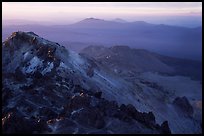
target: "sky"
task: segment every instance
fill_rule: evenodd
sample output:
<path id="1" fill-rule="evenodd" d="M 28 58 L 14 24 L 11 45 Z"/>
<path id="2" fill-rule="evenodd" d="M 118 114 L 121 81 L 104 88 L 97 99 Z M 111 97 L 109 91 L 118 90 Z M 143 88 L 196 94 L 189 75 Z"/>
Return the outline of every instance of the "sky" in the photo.
<path id="1" fill-rule="evenodd" d="M 73 23 L 82 20 L 82 19 L 92 17 L 102 19 L 111 20 L 117 18 L 121 18 L 127 21 L 147 21 L 151 23 L 156 23 L 160 22 L 161 23 L 174 21 L 179 23 L 189 21 L 188 24 L 197 22 L 202 24 L 201 20 L 202 20 L 202 2 L 2 2 L 2 19 L 5 20 L 15 19 L 22 20 L 27 20 L 45 22 L 51 22 L 55 24 L 60 24 Z"/>

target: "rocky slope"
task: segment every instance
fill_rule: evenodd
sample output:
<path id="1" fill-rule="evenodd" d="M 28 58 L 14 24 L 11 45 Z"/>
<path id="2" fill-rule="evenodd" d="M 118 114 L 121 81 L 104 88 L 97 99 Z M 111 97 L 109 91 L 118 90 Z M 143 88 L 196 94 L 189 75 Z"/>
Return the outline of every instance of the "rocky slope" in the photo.
<path id="1" fill-rule="evenodd" d="M 133 84 L 136 89 L 137 87 L 136 94 L 134 97 L 137 101 L 131 101 L 139 110 L 144 111 L 152 111 L 155 115 L 157 122 L 161 123 L 164 119 L 169 121 L 169 123 L 172 133 L 201 133 L 202 115 L 202 108 L 198 106 L 202 99 L 202 78 L 202 66 L 200 62 L 189 60 L 174 58 L 161 55 L 141 49 L 132 49 L 127 46 L 116 46 L 108 48 L 101 46 L 89 46 L 80 53 L 90 58 L 94 59 L 114 73 L 129 82 Z"/>
<path id="2" fill-rule="evenodd" d="M 118 46 L 109 47 L 99 46 L 90 46 L 83 49 L 80 53 L 93 58 L 105 65 L 109 67 L 113 72 L 118 73 L 122 75 L 127 74 L 133 72 L 133 73 L 150 72 L 156 72 L 171 75 L 177 75 L 188 76 L 192 78 L 197 80 L 201 80 L 202 78 L 202 64 L 201 62 L 192 60 L 170 57 L 162 55 L 143 49 L 134 49 L 127 46 L 118 45 Z"/>
<path id="3" fill-rule="evenodd" d="M 2 86 L 2 125 L 3 133 L 50 133 L 97 134 L 101 133 L 105 134 L 122 133 L 172 133 L 168 125 L 168 120 L 158 124 L 156 120 L 153 112 L 142 112 L 135 107 L 134 99 L 134 95 L 130 94 L 131 90 L 137 89 L 126 81 L 116 75 L 112 74 L 109 70 L 102 66 L 97 62 L 88 58 L 79 55 L 71 51 L 66 50 L 65 48 L 57 43 L 51 42 L 40 37 L 32 32 L 15 32 L 2 44 Z M 131 97 L 131 100 L 126 99 Z"/>

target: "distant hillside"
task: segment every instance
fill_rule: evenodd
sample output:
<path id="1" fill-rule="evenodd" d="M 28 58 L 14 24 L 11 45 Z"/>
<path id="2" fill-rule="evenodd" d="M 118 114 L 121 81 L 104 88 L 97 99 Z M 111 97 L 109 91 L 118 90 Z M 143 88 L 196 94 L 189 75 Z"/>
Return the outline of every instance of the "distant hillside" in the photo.
<path id="1" fill-rule="evenodd" d="M 169 57 L 155 53 L 142 49 L 134 49 L 130 48 L 127 46 L 115 46 L 107 48 L 108 47 L 98 46 L 89 46 L 81 51 L 81 53 L 94 58 L 105 65 L 109 67 L 114 71 L 116 71 L 120 73 L 126 72 L 127 73 L 129 71 L 137 73 L 138 72 L 145 72 L 149 71 L 162 73 L 170 75 L 178 75 L 189 76 L 194 79 L 198 79 L 201 80 L 202 78 L 202 63 L 198 61 Z"/>
<path id="2" fill-rule="evenodd" d="M 83 20 L 71 25 L 62 25 L 48 26 L 32 25 L 10 26 L 3 26 L 3 32 L 2 36 L 3 40 L 8 37 L 11 32 L 20 30 L 23 31 L 34 31 L 38 33 L 49 40 L 53 40 L 59 42 L 71 42 L 90 43 L 94 43 L 98 45 L 110 46 L 119 45 L 127 45 L 133 48 L 138 48 L 147 49 L 161 54 L 175 57 L 193 59 L 197 60 L 201 60 L 202 50 L 202 27 L 192 28 L 174 26 L 164 25 L 165 24 L 157 25 L 147 23 L 143 21 L 129 22 L 124 22 L 124 23 L 93 18 L 87 18 Z"/>

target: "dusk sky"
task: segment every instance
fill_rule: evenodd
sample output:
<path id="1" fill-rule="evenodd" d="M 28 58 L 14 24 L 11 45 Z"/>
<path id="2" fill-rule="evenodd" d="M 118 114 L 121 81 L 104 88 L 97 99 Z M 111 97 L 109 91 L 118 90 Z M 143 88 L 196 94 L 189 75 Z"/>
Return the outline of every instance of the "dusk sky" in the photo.
<path id="1" fill-rule="evenodd" d="M 73 23 L 88 17 L 93 17 L 103 19 L 112 20 L 110 19 L 120 18 L 124 19 L 128 21 L 140 21 L 140 20 L 152 22 L 159 21 L 178 21 L 178 19 L 185 21 L 187 19 L 201 22 L 202 18 L 202 2 L 58 2 L 14 2 L 2 2 L 2 16 L 3 20 L 14 19 L 19 19 L 35 21 L 46 21 L 53 22 L 57 24 L 69 23 Z"/>

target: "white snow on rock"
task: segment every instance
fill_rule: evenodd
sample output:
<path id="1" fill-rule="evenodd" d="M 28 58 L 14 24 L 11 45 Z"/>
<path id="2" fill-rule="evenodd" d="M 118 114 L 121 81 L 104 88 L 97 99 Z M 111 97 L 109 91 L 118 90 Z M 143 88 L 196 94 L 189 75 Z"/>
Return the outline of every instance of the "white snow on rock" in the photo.
<path id="1" fill-rule="evenodd" d="M 47 65 L 47 66 L 42 72 L 43 75 L 47 73 L 47 72 L 51 72 L 51 70 L 52 70 L 54 66 L 53 61 L 52 63 L 48 62 Z"/>
<path id="2" fill-rule="evenodd" d="M 30 52 L 26 52 L 24 55 L 24 60 L 28 57 L 29 53 Z"/>
<path id="3" fill-rule="evenodd" d="M 76 66 L 78 66 L 84 64 L 84 60 L 83 59 L 79 54 L 75 52 L 70 50 L 69 53 L 70 51 L 70 56 L 72 63 Z"/>
<path id="4" fill-rule="evenodd" d="M 38 66 L 42 65 L 42 61 L 36 56 L 35 56 L 30 60 L 29 64 L 30 62 L 30 65 L 28 67 L 24 68 L 23 69 L 24 72 L 27 73 L 34 73 L 36 70 Z"/>
<path id="5" fill-rule="evenodd" d="M 64 62 L 60 62 L 60 66 L 58 67 L 66 68 L 64 69 L 68 68 L 66 64 Z"/>
<path id="6" fill-rule="evenodd" d="M 71 116 L 72 115 L 76 113 L 79 113 L 80 111 L 84 109 L 85 108 L 82 108 L 75 110 L 71 112 Z"/>

